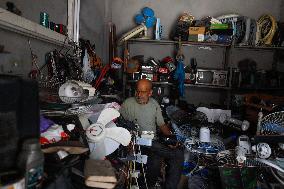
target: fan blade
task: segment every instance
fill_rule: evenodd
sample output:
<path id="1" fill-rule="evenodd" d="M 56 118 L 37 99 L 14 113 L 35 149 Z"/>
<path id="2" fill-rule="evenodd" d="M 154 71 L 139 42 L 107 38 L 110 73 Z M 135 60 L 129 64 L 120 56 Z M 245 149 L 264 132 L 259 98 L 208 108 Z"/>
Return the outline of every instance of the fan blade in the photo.
<path id="1" fill-rule="evenodd" d="M 106 155 L 108 155 L 112 153 L 119 147 L 120 143 L 110 138 L 105 138 L 104 142 L 105 144 Z M 112 121 L 110 122 L 104 127 L 108 128 L 112 128 L 117 127 L 115 123 Z"/>
<path id="2" fill-rule="evenodd" d="M 112 139 L 120 143 L 124 146 L 126 146 L 130 143 L 131 139 L 131 135 L 129 131 L 124 128 L 120 127 L 116 127 L 112 128 L 105 128 L 105 137 L 111 138 Z"/>
<path id="3" fill-rule="evenodd" d="M 104 158 L 106 155 L 106 151 L 104 143 L 104 140 L 102 140 L 100 141 L 95 143 L 91 143 L 91 145 L 89 143 L 89 146 L 92 146 L 94 145 L 93 149 L 91 149 L 91 152 L 89 157 L 91 158 L 89 159 L 100 159 L 100 160 L 104 159 Z"/>
<path id="4" fill-rule="evenodd" d="M 91 159 L 104 159 L 104 157 L 114 152 L 119 147 L 120 143 L 116 142 L 117 141 L 110 139 L 112 138 L 105 138 L 105 139 L 99 142 L 93 143 L 89 143 L 90 149 L 92 149 L 90 156 Z"/>
<path id="5" fill-rule="evenodd" d="M 90 126 L 90 123 L 88 119 L 89 118 L 89 114 L 82 114 L 78 115 L 79 120 L 83 128 L 85 129 Z"/>
<path id="6" fill-rule="evenodd" d="M 102 123 L 100 124 L 105 125 L 114 119 L 120 116 L 120 114 L 116 109 L 112 108 L 107 108 L 103 110 L 102 111 L 97 120 L 97 123 Z"/>

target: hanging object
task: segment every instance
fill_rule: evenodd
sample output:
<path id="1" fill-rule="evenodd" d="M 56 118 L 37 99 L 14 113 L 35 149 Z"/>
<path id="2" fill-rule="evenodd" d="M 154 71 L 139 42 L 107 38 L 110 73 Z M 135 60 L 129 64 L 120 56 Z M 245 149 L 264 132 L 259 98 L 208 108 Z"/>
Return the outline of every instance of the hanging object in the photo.
<path id="1" fill-rule="evenodd" d="M 182 52 L 181 45 L 181 37 L 179 38 L 179 42 L 178 51 L 176 57 L 177 63 L 177 67 L 175 72 L 174 77 L 178 82 L 179 95 L 182 97 L 184 97 L 184 86 L 185 76 L 184 65 L 183 60 L 184 62 L 184 56 Z"/>
<path id="2" fill-rule="evenodd" d="M 80 6 L 80 0 L 68 0 L 68 13 L 67 28 L 68 38 L 72 40 L 77 46 L 79 42 L 79 24 Z"/>
<path id="3" fill-rule="evenodd" d="M 93 72 L 90 66 L 90 63 L 89 54 L 88 54 L 86 49 L 85 48 L 85 52 L 83 60 L 83 78 L 85 82 L 90 83 L 95 79 L 94 73 Z"/>
<path id="4" fill-rule="evenodd" d="M 32 61 L 32 67 L 30 72 L 29 73 L 29 77 L 32 79 L 37 79 L 40 73 L 40 71 L 39 67 L 37 63 L 37 57 L 34 53 L 31 47 L 31 43 L 29 38 L 28 42 L 31 55 Z"/>

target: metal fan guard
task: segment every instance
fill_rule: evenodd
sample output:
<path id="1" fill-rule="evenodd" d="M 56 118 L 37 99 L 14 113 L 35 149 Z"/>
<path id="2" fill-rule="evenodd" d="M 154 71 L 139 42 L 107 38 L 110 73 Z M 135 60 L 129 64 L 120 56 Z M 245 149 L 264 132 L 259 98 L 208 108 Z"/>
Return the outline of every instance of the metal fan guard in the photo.
<path id="1" fill-rule="evenodd" d="M 71 97 L 63 96 L 59 96 L 62 101 L 66 103 L 71 103 L 69 104 L 73 103 L 77 103 L 81 102 L 84 98 L 83 96 L 79 97 Z"/>
<path id="2" fill-rule="evenodd" d="M 266 115 L 261 121 L 260 130 L 260 134 L 263 135 L 273 135 L 284 134 L 282 133 L 276 132 L 275 130 L 273 131 L 270 127 L 269 129 L 267 125 L 271 124 L 275 125 L 280 126 L 280 128 L 284 130 L 284 111 L 279 111 L 281 112 L 276 112 Z"/>

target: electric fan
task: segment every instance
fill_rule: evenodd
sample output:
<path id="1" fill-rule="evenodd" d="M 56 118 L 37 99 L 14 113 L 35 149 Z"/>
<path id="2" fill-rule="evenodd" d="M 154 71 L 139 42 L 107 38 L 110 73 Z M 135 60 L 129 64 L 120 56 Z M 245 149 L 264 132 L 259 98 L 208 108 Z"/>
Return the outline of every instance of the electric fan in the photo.
<path id="1" fill-rule="evenodd" d="M 116 150 L 119 146 L 119 144 L 126 146 L 130 143 L 131 139 L 131 135 L 129 131 L 124 128 L 120 127 L 117 127 L 113 121 L 112 123 L 112 120 L 120 116 L 120 113 L 116 110 L 112 108 L 107 108 L 103 110 L 102 110 L 95 123 L 94 123 L 90 125 L 86 128 L 86 135 L 88 139 L 91 153 L 89 158 L 96 159 L 102 159 Z M 92 120 L 91 116 L 88 120 Z"/>
<path id="2" fill-rule="evenodd" d="M 142 38 L 146 38 L 147 36 L 147 29 L 153 27 L 156 22 L 156 18 L 154 16 L 154 12 L 151 8 L 147 7 L 144 7 L 141 12 L 135 16 L 135 22 L 139 25 L 126 33 L 118 40 L 118 44 L 123 44 L 123 43 L 131 38 L 132 38 L 143 32 L 144 32 L 144 37 Z"/>
<path id="3" fill-rule="evenodd" d="M 67 81 L 67 82 L 61 85 L 58 92 L 59 97 L 63 102 L 68 103 L 77 103 L 84 99 L 83 90 L 84 89 L 75 82 L 73 81 Z"/>
<path id="4" fill-rule="evenodd" d="M 269 114 L 266 116 L 262 118 L 260 126 L 260 134 L 263 135 L 283 135 L 284 133 L 284 111 L 279 111 L 281 112 L 276 112 Z"/>
<path id="5" fill-rule="evenodd" d="M 259 131 L 260 135 L 265 136 L 275 137 L 276 136 L 280 136 L 284 134 L 284 111 L 278 111 L 280 112 L 276 112 L 269 114 L 262 118 L 259 118 L 259 127 Z M 267 159 L 265 159 L 258 155 L 261 158 L 257 158 L 258 161 L 270 167 L 271 172 L 275 179 L 276 178 L 283 186 L 284 184 L 284 167 L 283 158 L 279 157 Z M 255 148 L 258 153 L 256 154 L 263 154 L 263 152 L 269 151 L 270 146 L 266 143 L 259 143 Z M 278 143 L 281 150 L 282 149 L 283 151 L 283 143 Z M 260 149 L 260 147 L 261 147 L 267 150 Z M 267 155 L 265 158 L 269 157 Z M 271 153 L 270 151 L 269 156 Z"/>
<path id="6" fill-rule="evenodd" d="M 95 96 L 96 89 L 91 86 L 90 84 L 80 81 L 72 80 L 68 80 L 68 81 L 61 85 L 58 92 L 59 98 L 65 103 L 78 103 L 83 101 L 84 100 L 89 100 L 96 97 Z"/>

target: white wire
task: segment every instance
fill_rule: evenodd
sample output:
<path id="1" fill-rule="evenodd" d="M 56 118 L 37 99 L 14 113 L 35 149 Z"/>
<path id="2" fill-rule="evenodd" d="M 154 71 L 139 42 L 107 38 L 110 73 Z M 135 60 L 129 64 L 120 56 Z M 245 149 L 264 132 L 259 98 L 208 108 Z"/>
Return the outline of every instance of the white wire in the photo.
<path id="1" fill-rule="evenodd" d="M 148 186 L 145 173 L 144 166 L 142 162 L 142 167 L 143 175 L 146 187 L 148 189 Z M 141 149 L 139 144 L 138 146 L 138 150 L 141 155 Z"/>
<path id="2" fill-rule="evenodd" d="M 271 172 L 273 176 L 277 179 L 280 184 L 284 186 L 284 181 L 283 181 L 276 175 L 271 167 L 270 168 Z"/>
<path id="3" fill-rule="evenodd" d="M 74 3 L 73 12 L 74 10 L 73 23 L 73 40 L 76 44 L 76 34 L 77 28 L 76 30 L 77 26 L 77 18 L 76 20 L 77 16 L 77 0 L 75 0 Z"/>
<path id="4" fill-rule="evenodd" d="M 284 171 L 281 167 L 277 165 L 272 162 L 265 159 L 256 158 L 256 160 L 269 166 L 274 168 L 283 173 L 284 173 Z"/>
<path id="5" fill-rule="evenodd" d="M 79 40 L 79 31 L 80 25 L 79 24 L 80 10 L 80 0 L 76 0 L 78 1 L 77 4 L 77 18 L 76 16 L 77 22 L 77 26 L 76 30 L 77 28 L 76 35 L 76 41 L 78 44 Z"/>

